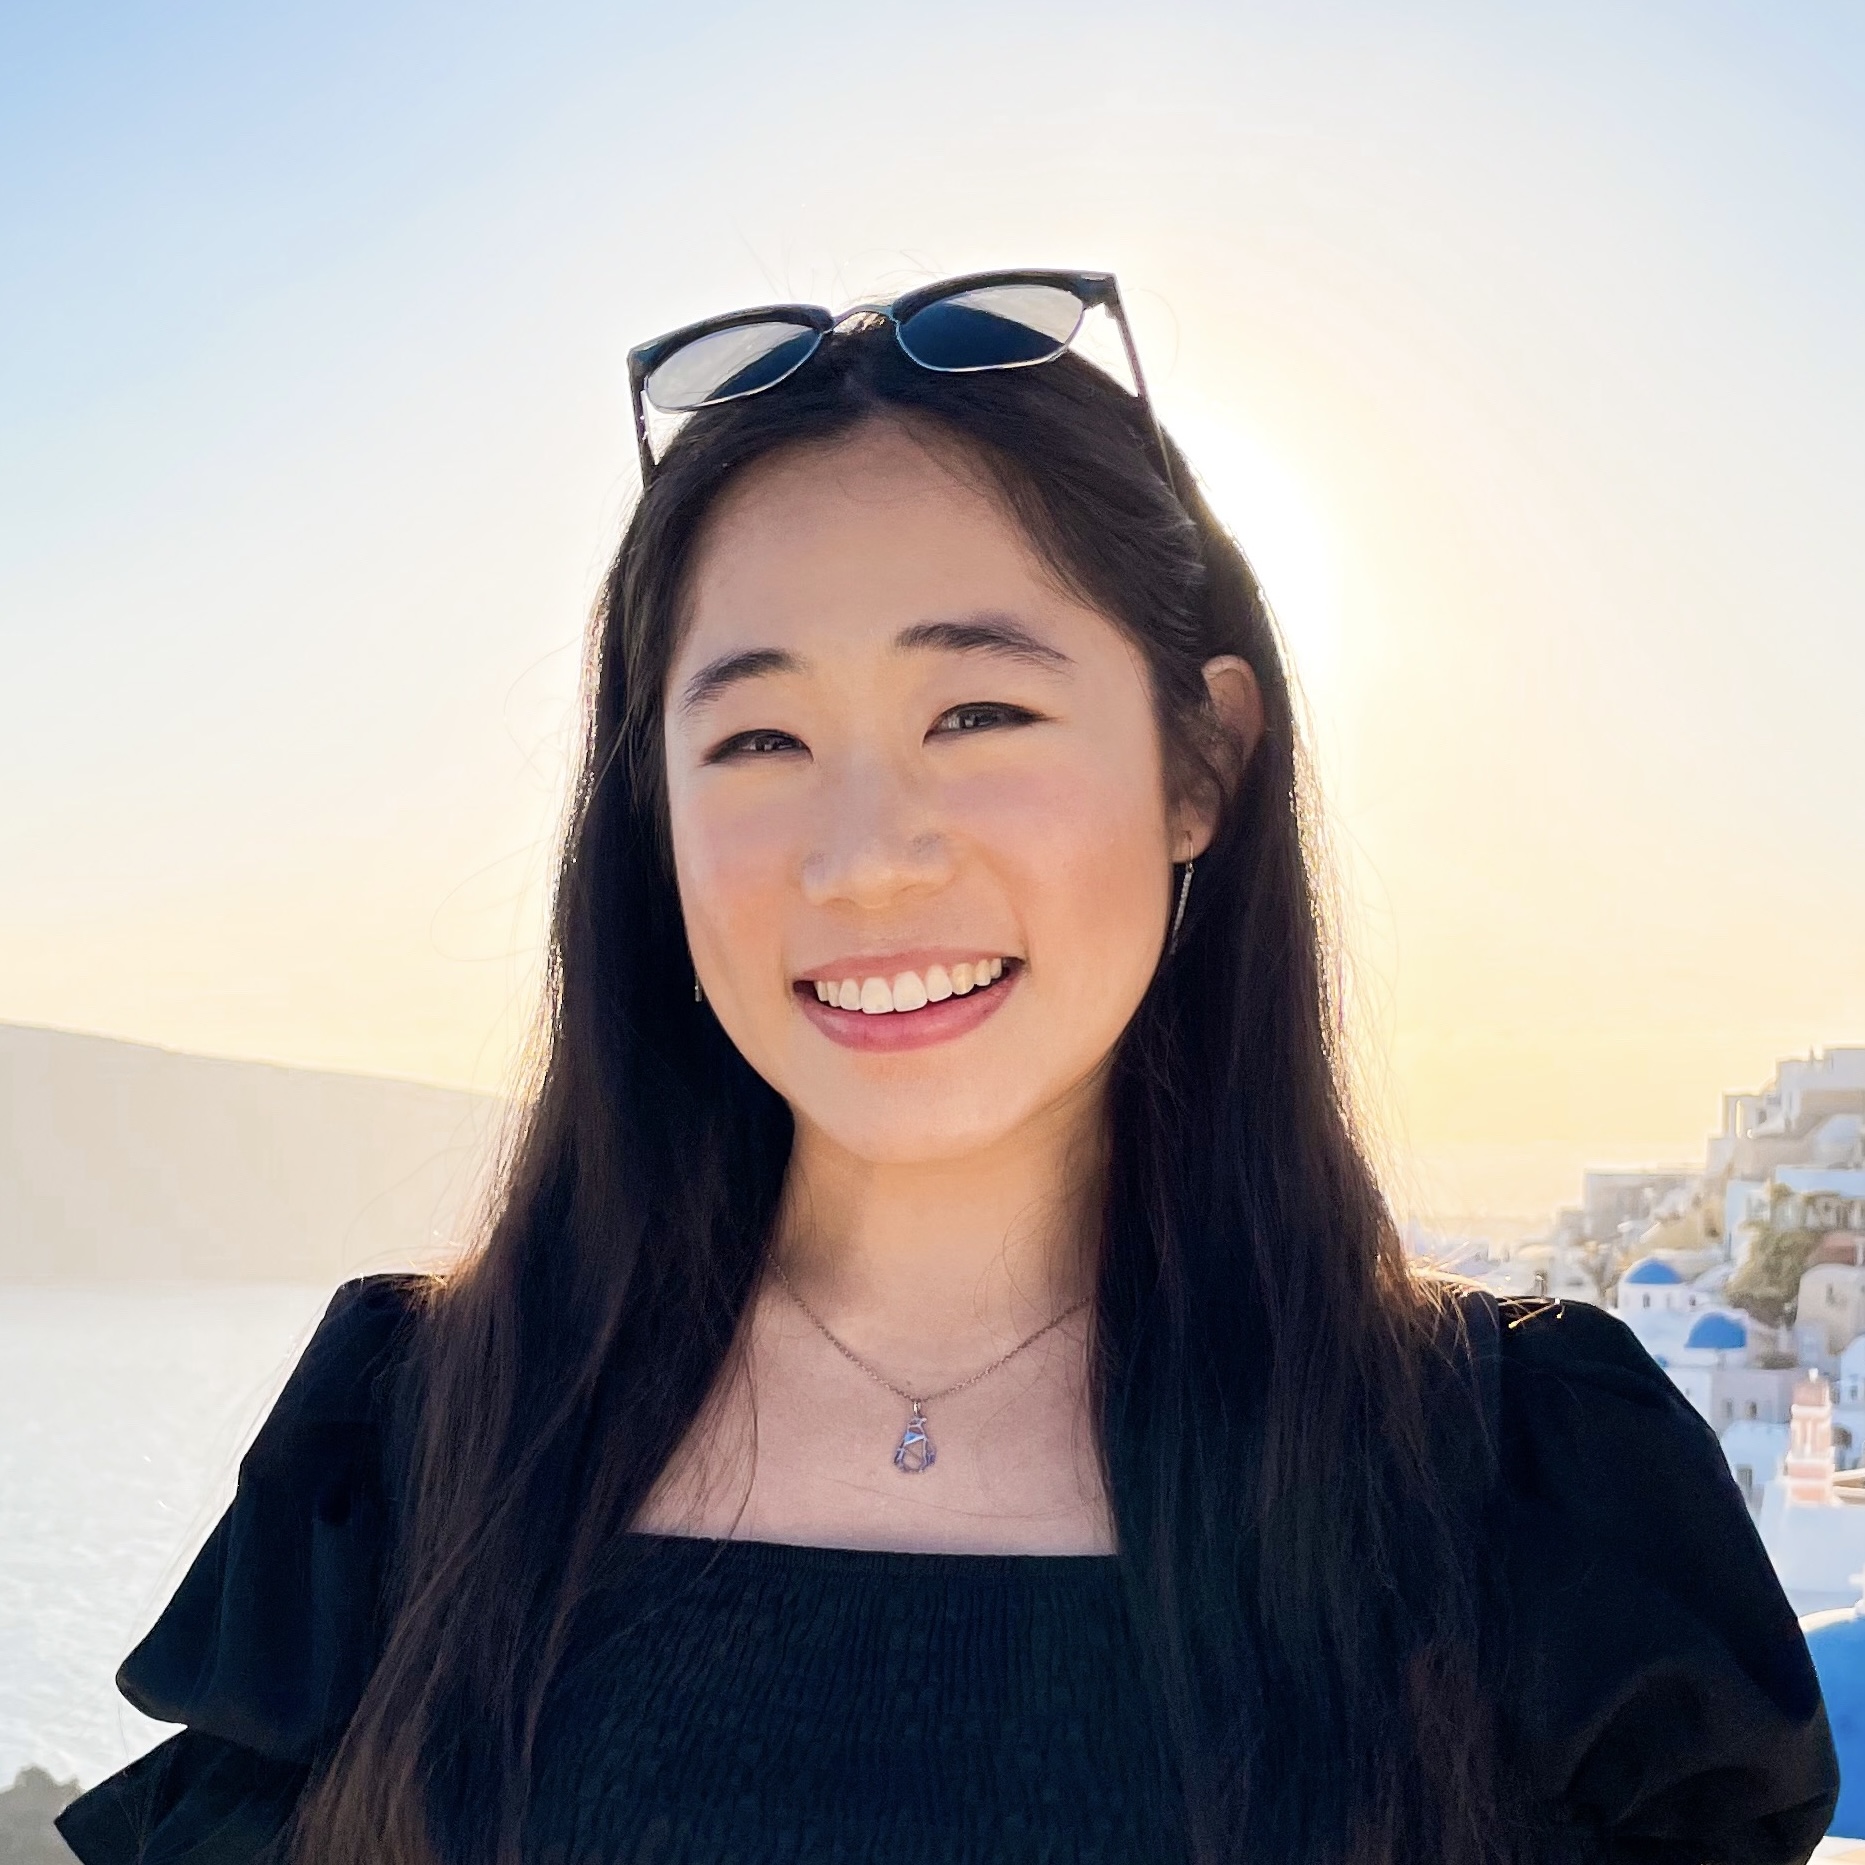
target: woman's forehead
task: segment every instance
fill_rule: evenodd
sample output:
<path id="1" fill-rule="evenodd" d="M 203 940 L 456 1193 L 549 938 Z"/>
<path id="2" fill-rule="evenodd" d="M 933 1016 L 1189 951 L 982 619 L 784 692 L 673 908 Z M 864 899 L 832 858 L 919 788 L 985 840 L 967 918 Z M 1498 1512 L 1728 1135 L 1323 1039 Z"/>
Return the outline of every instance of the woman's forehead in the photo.
<path id="1" fill-rule="evenodd" d="M 967 555 L 997 551 L 1034 555 L 983 464 L 956 440 L 896 420 L 876 418 L 841 436 L 788 446 L 742 470 L 718 498 L 701 529 L 695 552 L 694 583 L 746 573 L 739 567 L 752 558 L 751 574 L 808 560 L 823 546 L 857 546 L 891 536 L 904 548 L 931 536 L 968 545 Z"/>
<path id="2" fill-rule="evenodd" d="M 906 629 L 981 616 L 1013 618 L 1037 634 L 1074 627 L 1085 617 L 1108 625 L 1058 584 L 978 468 L 965 473 L 953 452 L 891 422 L 874 422 L 833 444 L 791 449 L 752 470 L 722 498 L 701 535 L 689 581 L 683 637 L 675 662 L 675 675 L 724 651 L 841 643 L 850 651 L 889 649 Z"/>

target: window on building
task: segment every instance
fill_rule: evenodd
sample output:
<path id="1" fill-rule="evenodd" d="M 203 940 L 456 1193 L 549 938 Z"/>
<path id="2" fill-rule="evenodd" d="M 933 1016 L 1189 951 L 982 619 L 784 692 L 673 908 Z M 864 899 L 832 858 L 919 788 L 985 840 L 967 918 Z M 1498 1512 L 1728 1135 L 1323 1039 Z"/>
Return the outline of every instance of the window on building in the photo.
<path id="1" fill-rule="evenodd" d="M 1651 1297 L 1649 1293 L 1644 1293 L 1641 1298 L 1641 1306 L 1646 1309 L 1649 1309 L 1651 1305 Z"/>
<path id="2" fill-rule="evenodd" d="M 1723 1403 L 1723 1415 L 1726 1421 L 1732 1419 L 1734 1414 L 1734 1404 L 1732 1400 L 1725 1399 Z"/>
<path id="3" fill-rule="evenodd" d="M 1754 1474 L 1752 1466 L 1738 1465 L 1735 1471 L 1737 1481 L 1745 1496 L 1752 1497 L 1754 1488 Z"/>
<path id="4" fill-rule="evenodd" d="M 1757 1403 L 1752 1400 L 1746 1403 L 1745 1410 L 1745 1417 L 1749 1419 L 1756 1419 L 1758 1415 Z"/>

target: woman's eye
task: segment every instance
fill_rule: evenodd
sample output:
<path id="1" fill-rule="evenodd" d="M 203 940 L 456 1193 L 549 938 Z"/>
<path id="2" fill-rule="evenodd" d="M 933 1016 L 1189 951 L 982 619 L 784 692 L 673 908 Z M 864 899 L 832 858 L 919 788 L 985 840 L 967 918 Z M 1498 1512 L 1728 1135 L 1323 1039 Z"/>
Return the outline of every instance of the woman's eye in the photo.
<path id="1" fill-rule="evenodd" d="M 708 754 L 707 762 L 715 763 L 737 758 L 761 758 L 804 749 L 800 741 L 787 733 L 772 729 L 759 729 L 736 734 L 724 741 Z"/>
<path id="2" fill-rule="evenodd" d="M 951 708 L 936 721 L 932 729 L 933 734 L 965 734 L 1007 725 L 1029 723 L 1037 716 L 1020 707 L 1002 703 L 971 703 Z"/>

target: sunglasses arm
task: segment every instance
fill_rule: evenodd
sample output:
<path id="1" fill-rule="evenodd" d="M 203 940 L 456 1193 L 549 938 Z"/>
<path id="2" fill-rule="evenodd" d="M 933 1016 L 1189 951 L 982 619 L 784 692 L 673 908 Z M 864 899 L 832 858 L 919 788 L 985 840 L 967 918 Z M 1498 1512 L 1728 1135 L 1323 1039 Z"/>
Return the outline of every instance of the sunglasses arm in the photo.
<path id="1" fill-rule="evenodd" d="M 1117 290 L 1113 288 L 1110 281 L 1106 302 L 1119 332 L 1137 397 L 1146 411 L 1168 487 L 1177 495 L 1175 475 L 1155 406 L 1147 388 L 1136 344 Z"/>
<path id="2" fill-rule="evenodd" d="M 656 464 L 650 444 L 647 430 L 641 377 L 637 367 L 631 359 L 629 370 L 629 384 L 634 425 L 641 471 L 641 486 L 645 491 L 653 475 Z"/>

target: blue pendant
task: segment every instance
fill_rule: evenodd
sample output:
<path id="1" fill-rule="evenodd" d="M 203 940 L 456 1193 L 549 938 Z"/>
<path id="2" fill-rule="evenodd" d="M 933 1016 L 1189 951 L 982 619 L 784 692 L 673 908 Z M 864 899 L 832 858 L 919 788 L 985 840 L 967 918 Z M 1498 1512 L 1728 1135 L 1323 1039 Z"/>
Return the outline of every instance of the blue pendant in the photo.
<path id="1" fill-rule="evenodd" d="M 914 1401 L 912 1414 L 893 1455 L 894 1466 L 904 1474 L 918 1474 L 930 1470 L 936 1459 L 936 1452 L 926 1428 L 926 1420 L 919 1403 Z"/>

